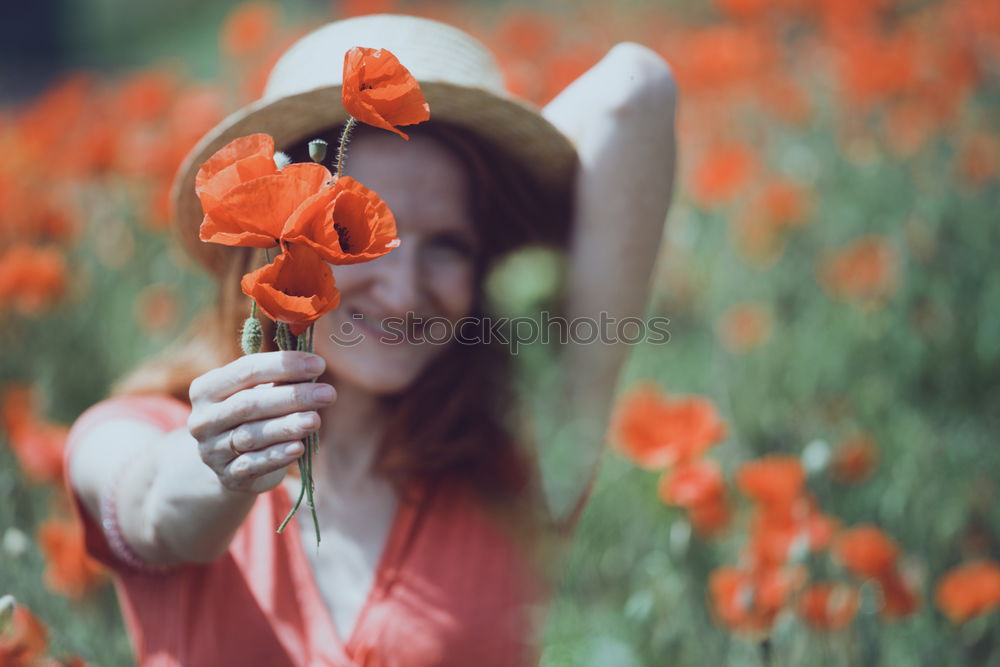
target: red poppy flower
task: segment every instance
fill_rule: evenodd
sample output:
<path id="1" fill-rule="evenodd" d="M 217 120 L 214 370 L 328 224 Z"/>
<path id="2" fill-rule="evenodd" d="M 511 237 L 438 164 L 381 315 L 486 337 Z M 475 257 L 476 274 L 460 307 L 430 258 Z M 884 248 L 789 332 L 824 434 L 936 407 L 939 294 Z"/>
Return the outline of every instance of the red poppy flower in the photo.
<path id="1" fill-rule="evenodd" d="M 725 490 L 725 483 L 720 468 L 716 462 L 709 460 L 701 460 L 680 465 L 662 476 L 659 486 L 659 496 L 666 504 L 688 507 L 698 505 L 709 501 L 723 494 Z"/>
<path id="2" fill-rule="evenodd" d="M 834 631 L 845 627 L 854 619 L 860 604 L 860 595 L 857 589 L 846 585 L 829 582 L 820 582 L 812 585 L 804 592 L 800 601 L 798 610 L 801 617 L 809 623 L 815 630 Z"/>
<path id="3" fill-rule="evenodd" d="M 623 454 L 645 469 L 656 469 L 695 458 L 711 446 L 725 437 L 726 429 L 712 402 L 700 397 L 670 398 L 653 385 L 640 385 L 619 403 L 611 420 L 609 438 Z"/>
<path id="4" fill-rule="evenodd" d="M 205 216 L 198 235 L 202 241 L 234 246 L 268 248 L 276 245 L 287 220 L 298 207 L 330 181 L 331 175 L 325 167 L 314 163 L 292 164 L 279 171 L 273 161 L 273 142 L 268 135 L 251 135 L 235 140 L 219 151 L 202 166 L 196 178 L 196 189 L 201 199 Z"/>
<path id="5" fill-rule="evenodd" d="M 829 294 L 836 298 L 848 300 L 875 301 L 891 296 L 897 286 L 900 261 L 897 252 L 888 240 L 882 237 L 871 235 L 857 239 L 820 264 L 819 269 L 819 280 Z"/>
<path id="6" fill-rule="evenodd" d="M 397 129 L 397 125 L 410 125 L 428 120 L 430 116 L 429 107 L 415 79 L 393 54 L 384 49 L 354 47 L 345 54 L 342 93 L 343 104 L 348 113 L 360 122 L 395 132 L 407 140 L 409 136 Z"/>
<path id="7" fill-rule="evenodd" d="M 827 547 L 840 524 L 836 519 L 820 512 L 811 497 L 805 496 L 794 501 L 787 507 L 758 508 L 752 522 L 749 546 L 749 554 L 755 567 L 770 567 L 784 565 L 793 557 L 809 552 L 817 552 Z"/>
<path id="8" fill-rule="evenodd" d="M 734 353 L 742 353 L 753 349 L 765 343 L 770 336 L 773 326 L 773 319 L 770 309 L 761 303 L 748 302 L 733 306 L 726 310 L 719 319 L 717 330 L 718 335 L 725 348 Z"/>
<path id="9" fill-rule="evenodd" d="M 257 2 L 251 2 L 239 6 L 229 14 L 223 26 L 220 36 L 220 40 L 222 51 L 231 56 L 241 56 L 260 51 L 273 36 L 275 27 L 279 22 L 278 13 L 273 5 Z"/>
<path id="10" fill-rule="evenodd" d="M 799 460 L 793 457 L 772 455 L 743 464 L 737 474 L 737 482 L 743 493 L 756 502 L 766 506 L 787 507 L 801 495 L 805 479 L 805 473 Z"/>
<path id="11" fill-rule="evenodd" d="M 717 621 L 738 633 L 760 633 L 769 630 L 789 595 L 801 585 L 804 572 L 798 568 L 788 569 L 769 569 L 750 571 L 728 567 L 718 567 L 709 576 L 709 591 L 712 603 L 711 607 Z"/>
<path id="12" fill-rule="evenodd" d="M 882 588 L 883 602 L 880 614 L 884 619 L 894 620 L 906 617 L 916 612 L 920 605 L 920 600 L 916 591 L 897 570 L 893 570 L 878 580 Z"/>
<path id="13" fill-rule="evenodd" d="M 38 418 L 36 411 L 35 399 L 29 388 L 13 387 L 6 390 L 2 400 L 2 416 L 10 447 L 27 479 L 40 483 L 57 483 L 62 479 L 63 465 L 63 455 L 68 429 L 60 425 L 48 423 Z"/>
<path id="14" fill-rule="evenodd" d="M 758 168 L 758 164 L 753 152 L 746 146 L 740 144 L 716 145 L 704 156 L 693 172 L 692 194 L 699 204 L 705 207 L 730 202 L 753 177 Z"/>
<path id="15" fill-rule="evenodd" d="M 316 320 L 339 305 L 340 297 L 330 267 L 309 247 L 302 245 L 289 245 L 274 261 L 255 271 L 245 275 L 241 282 L 242 291 L 255 300 L 262 311 L 273 320 L 287 323 L 295 335 L 301 334 Z"/>
<path id="16" fill-rule="evenodd" d="M 730 513 L 725 494 L 725 482 L 718 464 L 710 460 L 700 460 L 682 464 L 662 476 L 659 485 L 659 496 L 664 503 L 684 507 L 687 511 L 689 521 L 698 533 L 703 536 L 710 536 L 727 526 Z"/>
<path id="17" fill-rule="evenodd" d="M 53 246 L 36 246 L 24 243 L 15 243 L 0 254 L 0 307 L 11 305 L 24 315 L 32 315 L 51 305 L 64 294 L 66 289 L 67 275 L 66 259 L 62 251 Z"/>
<path id="18" fill-rule="evenodd" d="M 727 527 L 731 516 L 731 507 L 724 496 L 717 496 L 705 502 L 687 508 L 688 519 L 697 534 L 703 537 L 711 537 Z"/>
<path id="19" fill-rule="evenodd" d="M 994 561 L 983 561 L 963 564 L 948 571 L 938 582 L 935 593 L 938 608 L 955 623 L 961 623 L 975 616 L 990 613 L 1000 605 L 1000 564 Z"/>
<path id="20" fill-rule="evenodd" d="M 77 520 L 48 519 L 38 528 L 38 540 L 47 562 L 45 574 L 45 583 L 51 590 L 75 599 L 80 598 L 104 580 L 105 570 L 101 565 L 86 554 L 82 527 Z"/>
<path id="21" fill-rule="evenodd" d="M 848 570 L 859 577 L 882 578 L 887 577 L 894 569 L 898 552 L 898 548 L 895 542 L 874 525 L 866 524 L 845 531 L 837 538 L 835 550 L 840 560 Z"/>
<path id="22" fill-rule="evenodd" d="M 856 483 L 862 481 L 870 475 L 875 467 L 878 457 L 878 452 L 873 439 L 865 434 L 843 441 L 836 447 L 830 469 L 831 475 L 835 480 L 844 483 Z"/>
<path id="23" fill-rule="evenodd" d="M 14 609 L 12 619 L 6 631 L 0 634 L 0 665 L 12 667 L 26 667 L 36 664 L 44 655 L 47 649 L 48 635 L 46 627 L 32 612 L 22 605 L 17 605 Z"/>
<path id="24" fill-rule="evenodd" d="M 334 185 L 310 197 L 287 221 L 281 238 L 284 242 L 308 244 L 323 260 L 335 265 L 351 264 L 369 261 L 385 254 L 399 245 L 394 217 L 386 204 L 376 193 L 350 177 L 341 177 Z"/>

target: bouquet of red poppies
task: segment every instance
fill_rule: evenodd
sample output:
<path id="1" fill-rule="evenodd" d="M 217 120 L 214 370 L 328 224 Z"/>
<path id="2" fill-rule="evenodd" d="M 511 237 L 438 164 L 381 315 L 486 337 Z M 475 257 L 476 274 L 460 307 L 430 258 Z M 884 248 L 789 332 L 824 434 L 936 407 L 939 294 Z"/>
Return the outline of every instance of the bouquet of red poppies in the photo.
<path id="1" fill-rule="evenodd" d="M 343 173 L 346 150 L 352 129 L 358 121 L 408 137 L 396 127 L 429 120 L 429 107 L 414 77 L 388 50 L 354 47 L 345 54 L 342 99 L 349 116 L 341 134 L 333 173 L 323 165 L 328 150 L 324 141 L 309 142 L 310 163 L 291 164 L 276 153 L 273 138 L 263 133 L 240 137 L 223 147 L 201 166 L 196 178 L 196 189 L 205 215 L 199 231 L 202 242 L 264 249 L 268 263 L 242 277 L 242 291 L 252 299 L 250 316 L 243 327 L 242 348 L 247 355 L 261 350 L 262 328 L 257 316 L 258 310 L 274 321 L 278 349 L 313 351 L 313 323 L 339 305 L 340 298 L 331 266 L 371 261 L 399 246 L 394 216 L 379 195 Z M 319 541 L 319 528 L 313 500 L 312 457 L 319 444 L 315 432 L 307 440 L 305 450 L 298 462 L 302 481 L 299 497 L 277 531 L 281 532 L 306 497 Z"/>

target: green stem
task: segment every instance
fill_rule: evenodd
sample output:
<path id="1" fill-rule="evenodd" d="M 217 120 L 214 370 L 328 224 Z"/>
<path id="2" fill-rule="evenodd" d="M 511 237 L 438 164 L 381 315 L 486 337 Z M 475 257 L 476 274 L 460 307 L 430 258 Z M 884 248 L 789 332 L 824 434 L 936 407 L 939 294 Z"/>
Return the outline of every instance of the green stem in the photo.
<path id="1" fill-rule="evenodd" d="M 301 503 L 305 493 L 305 473 L 303 460 L 300 456 L 298 460 L 298 465 L 300 473 L 300 479 L 303 480 L 298 496 L 294 505 L 279 526 L 276 533 L 282 533 L 285 527 L 290 520 L 296 513 Z"/>
<path id="2" fill-rule="evenodd" d="M 356 124 L 356 120 L 353 116 L 349 116 L 342 131 L 338 148 L 336 166 L 336 175 L 338 179 L 342 176 L 343 168 L 343 164 L 346 157 L 346 149 L 350 136 L 351 132 Z"/>

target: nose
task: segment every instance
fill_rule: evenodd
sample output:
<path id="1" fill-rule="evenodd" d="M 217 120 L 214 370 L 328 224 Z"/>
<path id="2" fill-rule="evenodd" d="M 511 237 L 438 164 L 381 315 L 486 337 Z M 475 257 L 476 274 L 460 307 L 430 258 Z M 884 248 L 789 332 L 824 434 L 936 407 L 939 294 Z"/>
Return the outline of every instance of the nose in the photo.
<path id="1" fill-rule="evenodd" d="M 401 238 L 401 245 L 371 263 L 376 275 L 374 295 L 380 306 L 386 313 L 401 316 L 410 311 L 417 312 L 421 305 L 422 292 L 417 253 L 417 243 L 407 243 L 407 239 Z"/>

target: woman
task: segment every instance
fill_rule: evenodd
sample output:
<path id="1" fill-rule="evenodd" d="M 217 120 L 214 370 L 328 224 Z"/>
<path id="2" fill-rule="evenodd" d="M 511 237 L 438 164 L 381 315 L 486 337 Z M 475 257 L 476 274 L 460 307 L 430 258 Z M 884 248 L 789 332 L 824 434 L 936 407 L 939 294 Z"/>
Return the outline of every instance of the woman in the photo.
<path id="1" fill-rule="evenodd" d="M 544 484 L 507 423 L 507 362 L 495 344 L 429 343 L 418 324 L 403 343 L 385 342 L 387 318 L 423 317 L 457 325 L 484 312 L 482 279 L 497 257 L 528 242 L 563 244 L 568 248 L 566 317 L 641 316 L 672 188 L 674 88 L 666 63 L 643 46 L 620 44 L 539 113 L 509 99 L 490 56 L 479 43 L 451 27 L 412 17 L 371 16 L 330 24 L 299 41 L 276 65 L 263 100 L 228 119 L 197 147 L 179 177 L 175 193 L 179 236 L 219 280 L 219 304 L 185 346 L 141 367 L 120 385 L 114 397 L 93 407 L 75 423 L 67 450 L 68 486 L 85 522 L 88 551 L 111 568 L 140 665 L 519 665 L 536 661 L 539 604 L 544 605 L 547 585 L 540 554 L 572 525 L 595 473 L 617 375 L 626 351 L 620 344 L 567 345 L 560 361 L 564 416 L 577 447 L 575 464 Z M 333 138 L 340 120 L 337 55 L 356 45 L 388 48 L 417 76 L 431 106 L 432 122 L 411 128 L 409 142 L 383 131 L 361 131 L 352 141 L 346 172 L 380 194 L 396 217 L 401 246 L 372 262 L 335 268 L 342 305 L 317 323 L 315 354 L 270 351 L 238 358 L 232 337 L 248 306 L 238 287 L 238 277 L 264 260 L 257 253 L 199 244 L 192 174 L 213 151 L 236 136 L 266 131 L 295 158 L 304 159 L 304 142 L 325 133 Z M 297 493 L 298 480 L 284 474 L 303 451 L 302 437 L 318 430 L 321 444 L 313 469 L 323 545 L 293 520 L 284 534 L 274 532 Z"/>

